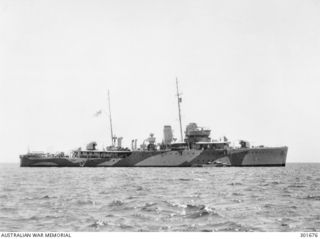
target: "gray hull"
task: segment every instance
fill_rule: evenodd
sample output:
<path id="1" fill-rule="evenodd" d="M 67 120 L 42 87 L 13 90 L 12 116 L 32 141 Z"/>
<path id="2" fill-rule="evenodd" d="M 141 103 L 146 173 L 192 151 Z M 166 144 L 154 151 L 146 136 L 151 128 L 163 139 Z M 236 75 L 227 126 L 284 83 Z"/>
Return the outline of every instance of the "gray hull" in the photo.
<path id="1" fill-rule="evenodd" d="M 286 147 L 266 147 L 264 148 L 253 148 L 218 150 L 211 149 L 203 150 L 196 150 L 196 149 L 176 151 L 172 150 L 154 151 L 125 151 L 107 152 L 108 156 L 103 157 L 85 158 L 53 157 L 35 157 L 27 154 L 20 156 L 20 166 L 23 167 L 185 167 L 217 165 L 244 167 L 249 167 L 256 166 L 260 167 L 265 166 L 285 166 L 288 148 Z"/>

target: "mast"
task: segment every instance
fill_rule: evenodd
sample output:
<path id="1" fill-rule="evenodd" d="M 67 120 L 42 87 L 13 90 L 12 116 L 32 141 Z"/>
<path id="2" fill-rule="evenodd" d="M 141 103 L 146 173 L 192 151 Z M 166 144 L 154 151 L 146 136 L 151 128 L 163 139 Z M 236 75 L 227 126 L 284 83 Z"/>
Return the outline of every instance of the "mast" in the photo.
<path id="1" fill-rule="evenodd" d="M 111 140 L 112 146 L 114 146 L 113 141 L 113 136 L 112 121 L 111 114 L 110 99 L 110 94 L 108 89 L 108 99 L 109 113 L 110 127 L 111 136 Z"/>
<path id="2" fill-rule="evenodd" d="M 180 104 L 182 101 L 181 94 L 179 92 L 178 84 L 178 80 L 176 77 L 176 83 L 177 93 L 178 109 L 179 115 L 180 131 L 180 138 L 182 143 L 183 141 L 182 127 L 181 116 L 181 111 Z"/>

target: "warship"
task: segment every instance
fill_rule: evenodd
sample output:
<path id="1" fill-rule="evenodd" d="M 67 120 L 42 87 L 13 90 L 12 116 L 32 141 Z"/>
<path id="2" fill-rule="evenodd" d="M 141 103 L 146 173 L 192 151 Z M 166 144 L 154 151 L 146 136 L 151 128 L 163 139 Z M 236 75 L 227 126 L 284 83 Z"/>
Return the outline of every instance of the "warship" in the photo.
<path id="1" fill-rule="evenodd" d="M 211 130 L 203 127 L 199 127 L 196 123 L 191 123 L 187 125 L 184 138 L 182 133 L 181 112 L 180 105 L 182 101 L 178 86 L 178 81 L 176 81 L 178 110 L 179 114 L 180 130 L 180 141 L 178 142 L 173 136 L 172 126 L 166 124 L 163 129 L 163 139 L 161 143 L 156 144 L 156 139 L 152 133 L 138 148 L 137 143 L 137 139 L 131 140 L 131 149 L 122 147 L 122 137 L 116 137 L 113 135 L 109 91 L 108 98 L 110 127 L 111 139 L 112 145 L 103 150 L 97 150 L 97 143 L 93 142 L 89 143 L 84 150 L 80 148 L 72 151 L 70 155 L 63 153 L 53 154 L 38 152 L 30 152 L 20 156 L 20 166 L 23 167 L 228 167 L 233 166 L 240 167 L 285 166 L 288 148 L 287 146 L 280 147 L 250 146 L 250 142 L 243 140 L 239 140 L 239 146 L 233 146 L 226 137 L 219 141 L 210 139 Z"/>

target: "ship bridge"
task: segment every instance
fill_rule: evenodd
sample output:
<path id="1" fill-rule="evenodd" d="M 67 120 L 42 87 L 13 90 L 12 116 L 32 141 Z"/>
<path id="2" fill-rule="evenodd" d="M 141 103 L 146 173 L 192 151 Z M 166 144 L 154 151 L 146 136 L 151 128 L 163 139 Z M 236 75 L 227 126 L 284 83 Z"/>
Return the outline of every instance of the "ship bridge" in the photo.
<path id="1" fill-rule="evenodd" d="M 210 142 L 211 140 L 209 136 L 210 136 L 211 130 L 203 127 L 198 127 L 196 123 L 191 123 L 187 125 L 185 135 L 185 142 L 189 144 L 190 147 L 192 143 L 193 144 L 194 144 L 198 142 Z"/>

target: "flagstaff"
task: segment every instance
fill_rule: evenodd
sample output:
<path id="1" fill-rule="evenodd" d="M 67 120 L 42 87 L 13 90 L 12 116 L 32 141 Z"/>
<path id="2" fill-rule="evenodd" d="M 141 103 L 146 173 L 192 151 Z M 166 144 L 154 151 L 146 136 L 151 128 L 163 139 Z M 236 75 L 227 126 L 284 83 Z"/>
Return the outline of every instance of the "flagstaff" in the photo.
<path id="1" fill-rule="evenodd" d="M 176 77 L 176 83 L 177 93 L 178 109 L 179 115 L 180 131 L 180 138 L 182 143 L 183 141 L 182 125 L 181 116 L 181 111 L 180 104 L 182 101 L 181 94 L 179 92 L 178 84 L 178 80 Z"/>
<path id="2" fill-rule="evenodd" d="M 111 143 L 113 147 L 114 145 L 113 140 L 113 136 L 112 121 L 111 113 L 110 100 L 110 94 L 108 89 L 108 99 L 109 113 L 110 127 L 111 139 Z"/>

